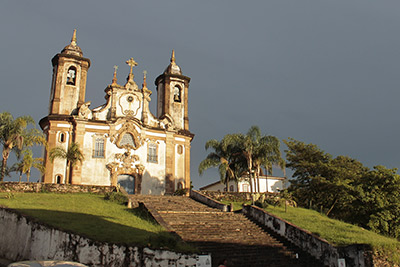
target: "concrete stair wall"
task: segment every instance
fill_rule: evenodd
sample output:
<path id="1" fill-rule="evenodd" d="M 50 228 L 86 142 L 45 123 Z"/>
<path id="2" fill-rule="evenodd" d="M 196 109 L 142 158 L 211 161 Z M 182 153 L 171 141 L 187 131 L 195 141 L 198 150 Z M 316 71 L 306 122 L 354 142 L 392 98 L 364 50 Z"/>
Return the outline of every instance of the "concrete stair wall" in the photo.
<path id="1" fill-rule="evenodd" d="M 164 196 L 130 195 L 130 200 L 135 207 L 142 202 L 152 214 L 155 219 L 168 230 L 176 233 L 185 241 L 199 248 L 200 251 L 205 254 L 211 253 L 213 266 L 217 266 L 221 260 L 227 259 L 229 267 L 244 266 L 296 267 L 298 266 L 311 267 L 324 266 L 309 257 L 303 257 L 302 253 L 300 258 L 296 258 L 300 254 L 295 249 L 284 244 L 240 213 L 224 212 L 209 207 L 193 200 L 187 197 L 175 196 Z"/>

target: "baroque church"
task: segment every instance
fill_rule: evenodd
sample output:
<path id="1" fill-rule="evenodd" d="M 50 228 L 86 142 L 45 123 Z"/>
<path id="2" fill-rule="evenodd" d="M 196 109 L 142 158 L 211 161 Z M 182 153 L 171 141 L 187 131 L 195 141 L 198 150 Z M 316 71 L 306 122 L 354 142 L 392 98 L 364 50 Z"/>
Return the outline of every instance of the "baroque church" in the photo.
<path id="1" fill-rule="evenodd" d="M 190 189 L 190 146 L 194 135 L 189 131 L 188 108 L 188 91 L 190 78 L 183 75 L 180 67 L 176 64 L 173 50 L 170 63 L 163 73 L 156 78 L 155 83 L 157 94 L 157 116 L 153 115 L 148 108 L 152 91 L 147 88 L 146 76 L 144 72 L 143 83 L 141 88 L 135 83 L 133 69 L 137 64 L 132 57 L 126 62 L 130 69 L 125 85 L 117 84 L 117 69 L 115 65 L 112 83 L 105 88 L 106 103 L 98 107 L 90 109 L 91 102 L 85 100 L 87 73 L 91 63 L 89 59 L 84 57 L 81 49 L 77 44 L 76 29 L 70 43 L 52 59 L 53 72 L 48 116 L 41 119 L 39 124 L 47 138 L 48 144 L 45 154 L 46 171 L 42 178 L 43 183 L 67 183 L 83 185 L 122 186 L 129 194 L 152 194 L 157 195 L 172 194 L 178 189 Z M 67 152 L 71 143 L 77 143 L 85 159 L 70 169 L 65 159 L 56 158 L 52 161 L 48 154 L 54 147 L 61 147 Z"/>

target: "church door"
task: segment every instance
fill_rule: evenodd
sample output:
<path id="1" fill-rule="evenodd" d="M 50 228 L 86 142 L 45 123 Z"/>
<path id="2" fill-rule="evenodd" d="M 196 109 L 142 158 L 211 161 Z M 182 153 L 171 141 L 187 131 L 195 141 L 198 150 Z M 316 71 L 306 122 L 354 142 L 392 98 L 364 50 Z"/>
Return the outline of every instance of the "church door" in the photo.
<path id="1" fill-rule="evenodd" d="M 122 174 L 118 176 L 118 182 L 125 190 L 128 194 L 134 194 L 135 192 L 135 177 L 131 175 L 126 174 Z"/>

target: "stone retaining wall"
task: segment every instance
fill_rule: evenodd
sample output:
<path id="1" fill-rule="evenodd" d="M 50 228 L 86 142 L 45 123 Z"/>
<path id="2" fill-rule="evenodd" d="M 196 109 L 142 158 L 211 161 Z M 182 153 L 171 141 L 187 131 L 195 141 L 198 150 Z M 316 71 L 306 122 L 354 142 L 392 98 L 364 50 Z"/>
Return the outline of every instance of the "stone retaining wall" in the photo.
<path id="1" fill-rule="evenodd" d="M 286 221 L 255 206 L 245 205 L 241 211 L 247 216 L 257 222 L 267 227 L 286 239 L 298 247 L 307 252 L 322 262 L 327 266 L 338 267 L 338 259 L 345 259 L 345 267 L 373 267 L 372 259 L 370 259 L 369 246 L 357 244 L 346 247 L 335 247 L 323 239 L 306 230 L 300 228 Z"/>
<path id="2" fill-rule="evenodd" d="M 229 210 L 228 205 L 226 205 L 207 196 L 195 190 L 191 190 L 190 193 L 190 197 L 195 200 L 209 206 L 213 208 L 219 209 L 223 211 L 227 211 Z"/>
<path id="3" fill-rule="evenodd" d="M 200 193 L 213 199 L 217 200 L 221 200 L 223 199 L 228 201 L 239 202 L 244 202 L 252 200 L 252 197 L 250 192 L 225 192 L 211 191 L 201 190 Z M 268 193 L 262 193 L 268 197 L 272 197 L 279 196 L 279 195 L 280 194 L 276 193 L 266 192 Z"/>
<path id="4" fill-rule="evenodd" d="M 34 183 L 18 182 L 0 182 L 0 192 L 44 192 L 67 193 L 90 193 L 103 194 L 114 191 L 116 187 L 108 186 L 81 185 L 61 184 Z"/>
<path id="5" fill-rule="evenodd" d="M 78 235 L 61 231 L 57 229 L 44 225 L 17 213 L 12 210 L 0 207 L 0 257 L 14 261 L 27 260 L 57 260 L 76 261 L 91 266 L 118 267 L 127 266 L 131 267 L 138 266 L 166 266 L 196 266 L 196 254 L 189 255 L 163 250 L 154 250 L 149 248 L 131 247 L 94 241 Z"/>

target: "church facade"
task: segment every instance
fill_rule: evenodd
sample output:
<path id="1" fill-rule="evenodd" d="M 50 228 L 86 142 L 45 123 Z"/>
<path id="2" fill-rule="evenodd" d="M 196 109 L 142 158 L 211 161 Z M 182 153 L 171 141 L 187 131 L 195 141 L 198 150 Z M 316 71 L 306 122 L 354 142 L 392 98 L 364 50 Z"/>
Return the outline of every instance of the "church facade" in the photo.
<path id="1" fill-rule="evenodd" d="M 106 103 L 91 110 L 90 103 L 85 100 L 87 74 L 91 61 L 83 57 L 83 53 L 76 40 L 76 30 L 74 32 L 71 43 L 52 59 L 53 73 L 48 116 L 42 119 L 39 124 L 47 137 L 48 145 L 45 154 L 46 171 L 41 180 L 45 183 L 66 183 L 88 185 L 101 185 L 122 186 L 129 194 L 153 194 L 158 195 L 171 194 L 178 189 L 190 189 L 190 146 L 194 136 L 189 130 L 188 107 L 188 91 L 190 78 L 182 74 L 180 67 L 176 64 L 173 50 L 170 63 L 163 73 L 155 81 L 157 96 L 157 116 L 153 115 L 148 108 L 152 92 L 147 88 L 146 73 L 141 88 L 134 81 L 133 69 L 137 64 L 132 57 L 126 62 L 130 69 L 126 83 L 122 85 L 117 83 L 117 66 L 114 67 L 114 76 L 111 84 L 106 87 L 105 92 Z M 85 158 L 70 169 L 66 159 L 58 158 L 50 159 L 49 152 L 56 147 L 62 147 L 66 152 L 72 143 L 77 143 Z"/>

